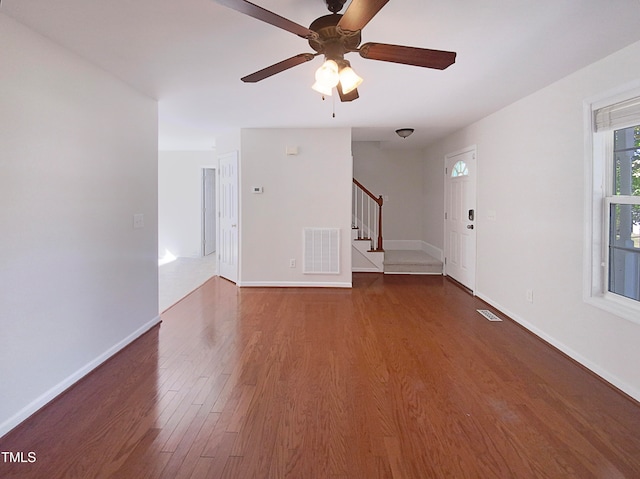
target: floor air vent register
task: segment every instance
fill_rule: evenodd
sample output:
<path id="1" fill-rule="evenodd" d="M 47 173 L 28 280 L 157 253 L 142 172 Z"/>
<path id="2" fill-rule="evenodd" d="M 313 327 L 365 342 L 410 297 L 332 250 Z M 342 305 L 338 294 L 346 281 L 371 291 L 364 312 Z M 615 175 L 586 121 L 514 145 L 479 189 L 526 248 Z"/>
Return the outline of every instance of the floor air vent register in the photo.
<path id="1" fill-rule="evenodd" d="M 488 310 L 478 309 L 477 312 L 478 312 L 488 320 L 491 321 L 502 321 L 502 319 L 495 315 L 495 314 Z"/>

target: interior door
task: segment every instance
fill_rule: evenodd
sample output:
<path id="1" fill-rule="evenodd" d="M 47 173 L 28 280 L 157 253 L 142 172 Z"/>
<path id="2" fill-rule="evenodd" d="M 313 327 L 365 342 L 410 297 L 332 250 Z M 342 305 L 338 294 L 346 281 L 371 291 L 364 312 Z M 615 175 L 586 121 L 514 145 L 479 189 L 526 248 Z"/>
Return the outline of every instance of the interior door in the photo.
<path id="1" fill-rule="evenodd" d="M 476 205 L 476 153 L 475 146 L 462 151 L 447 155 L 445 161 L 445 274 L 451 277 L 471 290 L 475 291 L 476 245 L 476 220 L 477 216 Z"/>
<path id="2" fill-rule="evenodd" d="M 202 209 L 203 217 L 203 256 L 211 255 L 215 250 L 216 246 L 216 220 L 215 197 L 215 169 L 210 168 L 206 168 L 202 170 L 203 172 L 203 205 Z"/>
<path id="3" fill-rule="evenodd" d="M 239 223 L 238 204 L 238 156 L 236 152 L 219 157 L 219 193 L 218 200 L 219 216 L 218 267 L 220 276 L 234 282 L 238 280 Z"/>

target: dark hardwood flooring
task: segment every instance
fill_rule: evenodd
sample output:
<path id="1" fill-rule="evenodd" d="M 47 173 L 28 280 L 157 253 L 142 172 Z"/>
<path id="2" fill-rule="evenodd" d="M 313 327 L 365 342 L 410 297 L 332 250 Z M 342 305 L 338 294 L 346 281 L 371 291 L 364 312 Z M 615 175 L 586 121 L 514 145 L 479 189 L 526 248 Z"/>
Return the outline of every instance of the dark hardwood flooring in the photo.
<path id="1" fill-rule="evenodd" d="M 164 314 L 161 326 L 153 329 L 0 440 L 0 451 L 35 452 L 35 463 L 0 463 L 1 478 L 196 478 L 299 478 L 303 479 L 446 478 L 640 478 L 640 405 L 617 391 L 511 321 L 489 322 L 475 311 L 488 306 L 443 277 L 355 274 L 353 290 L 241 288 L 215 277 Z"/>

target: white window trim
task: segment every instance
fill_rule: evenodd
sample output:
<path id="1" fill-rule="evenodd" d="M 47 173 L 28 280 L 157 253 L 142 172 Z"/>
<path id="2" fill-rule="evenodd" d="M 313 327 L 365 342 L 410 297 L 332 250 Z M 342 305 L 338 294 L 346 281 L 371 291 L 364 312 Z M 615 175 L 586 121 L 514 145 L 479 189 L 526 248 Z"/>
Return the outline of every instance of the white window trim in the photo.
<path id="1" fill-rule="evenodd" d="M 595 152 L 600 148 L 600 157 L 605 157 L 602 149 L 611 148 L 607 141 L 602 141 L 594 135 L 594 112 L 602 107 L 640 96 L 640 80 L 634 83 L 586 100 L 583 105 L 585 141 L 584 147 L 585 155 L 585 182 L 584 187 L 585 195 L 584 226 L 583 297 L 587 303 L 640 325 L 640 302 L 608 292 L 606 272 L 608 265 L 608 255 L 606 249 L 609 217 L 606 198 L 608 193 L 607 188 L 611 180 L 606 161 L 595 164 L 596 157 Z"/>

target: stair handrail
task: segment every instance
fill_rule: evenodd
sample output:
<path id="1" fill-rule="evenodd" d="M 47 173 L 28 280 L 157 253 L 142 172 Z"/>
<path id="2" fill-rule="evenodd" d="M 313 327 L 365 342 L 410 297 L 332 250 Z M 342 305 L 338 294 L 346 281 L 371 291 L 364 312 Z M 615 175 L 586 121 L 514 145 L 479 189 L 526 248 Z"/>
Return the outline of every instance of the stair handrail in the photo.
<path id="1" fill-rule="evenodd" d="M 373 251 L 383 251 L 382 222 L 382 209 L 384 201 L 382 195 L 376 196 L 357 180 L 353 177 L 353 182 L 357 187 L 374 201 L 378 206 L 378 214 L 377 229 L 376 234 L 377 240 L 376 249 Z"/>
<path id="2" fill-rule="evenodd" d="M 374 201 L 380 206 L 384 205 L 383 204 L 383 198 L 381 195 L 377 197 L 372 193 L 363 185 L 357 180 L 353 177 L 353 183 L 355 184 Z"/>

